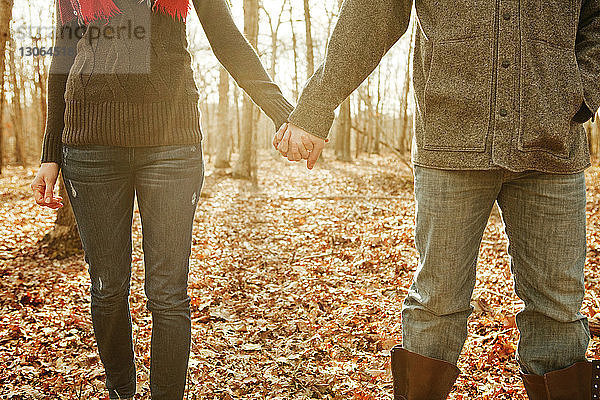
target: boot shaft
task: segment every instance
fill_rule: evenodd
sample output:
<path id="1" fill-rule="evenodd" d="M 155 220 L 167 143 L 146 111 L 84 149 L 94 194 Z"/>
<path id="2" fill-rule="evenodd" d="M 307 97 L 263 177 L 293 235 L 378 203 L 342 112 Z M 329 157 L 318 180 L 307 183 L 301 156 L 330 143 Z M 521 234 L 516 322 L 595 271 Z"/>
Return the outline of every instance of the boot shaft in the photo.
<path id="1" fill-rule="evenodd" d="M 443 400 L 447 398 L 460 371 L 455 365 L 445 361 L 427 357 L 408 351 L 400 346 L 396 346 L 391 349 L 391 366 L 394 385 L 394 400 Z"/>
<path id="2" fill-rule="evenodd" d="M 530 374 L 521 374 L 526 391 L 530 400 L 600 400 L 600 360 L 595 360 L 590 362 L 586 361 L 576 363 L 566 368 L 547 373 L 543 376 Z"/>

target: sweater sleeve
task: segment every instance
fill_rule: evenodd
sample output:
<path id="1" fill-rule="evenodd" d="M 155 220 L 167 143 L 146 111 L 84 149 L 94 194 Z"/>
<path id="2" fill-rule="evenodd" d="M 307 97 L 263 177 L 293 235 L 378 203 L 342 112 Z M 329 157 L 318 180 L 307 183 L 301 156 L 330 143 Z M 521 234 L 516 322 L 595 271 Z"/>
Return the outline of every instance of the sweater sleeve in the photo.
<path id="1" fill-rule="evenodd" d="M 70 69 L 73 64 L 77 50 L 76 46 L 79 39 L 83 34 L 86 26 L 80 26 L 76 19 L 70 21 L 62 25 L 58 8 L 58 1 L 56 1 L 56 20 L 54 33 L 52 57 L 49 69 L 47 85 L 47 113 L 42 148 L 41 163 L 54 162 L 61 165 L 62 145 L 61 139 L 64 123 L 65 101 L 64 97 L 67 80 Z"/>
<path id="2" fill-rule="evenodd" d="M 580 14 L 575 50 L 584 90 L 584 102 L 591 113 L 591 116 L 595 115 L 600 107 L 600 0 L 584 0 L 582 6 Z"/>
<path id="3" fill-rule="evenodd" d="M 326 139 L 334 119 L 334 111 L 370 74 L 377 66 L 383 57 L 405 32 L 409 24 L 412 5 L 412 0 L 345 0 L 341 7 L 338 20 L 329 39 L 325 59 L 304 87 L 295 109 L 289 117 L 289 121 L 316 136 Z"/>
<path id="4" fill-rule="evenodd" d="M 255 50 L 236 26 L 226 0 L 193 0 L 194 6 L 212 49 L 216 57 L 237 83 L 251 98 L 273 121 L 278 128 L 285 123 L 293 107 L 284 97 L 279 87 L 273 82 L 264 68 Z"/>

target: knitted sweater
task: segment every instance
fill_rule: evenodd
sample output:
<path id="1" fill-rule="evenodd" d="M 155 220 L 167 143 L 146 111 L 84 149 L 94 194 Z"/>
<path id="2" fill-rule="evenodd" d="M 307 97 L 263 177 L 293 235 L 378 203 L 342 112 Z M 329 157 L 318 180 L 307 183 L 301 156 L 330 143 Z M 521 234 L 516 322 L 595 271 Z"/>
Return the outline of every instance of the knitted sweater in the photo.
<path id="1" fill-rule="evenodd" d="M 55 162 L 61 165 L 61 143 L 72 145 L 97 144 L 121 146 L 147 146 L 198 143 L 202 138 L 198 101 L 199 97 L 198 89 L 194 81 L 184 22 L 178 21 L 164 14 L 151 11 L 147 2 L 140 3 L 136 0 L 116 0 L 116 4 L 123 12 L 106 22 L 96 21 L 84 27 L 74 20 L 62 26 L 57 16 L 54 45 L 48 80 L 48 110 L 42 150 L 41 162 Z M 254 50 L 237 28 L 225 0 L 193 0 L 196 11 L 214 53 L 238 84 L 273 121 L 277 127 L 283 124 L 293 108 L 267 74 Z"/>

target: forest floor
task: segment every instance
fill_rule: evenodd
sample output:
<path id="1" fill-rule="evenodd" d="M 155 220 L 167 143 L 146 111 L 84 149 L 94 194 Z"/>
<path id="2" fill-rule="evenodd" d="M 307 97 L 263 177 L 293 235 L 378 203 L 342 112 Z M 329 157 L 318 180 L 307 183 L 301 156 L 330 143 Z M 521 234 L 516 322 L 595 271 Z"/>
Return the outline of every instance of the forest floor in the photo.
<path id="1" fill-rule="evenodd" d="M 401 305 L 418 261 L 413 239 L 414 213 L 412 176 L 409 170 L 392 156 L 365 157 L 350 163 L 332 161 L 331 155 L 311 172 L 279 159 L 273 151 L 259 156 L 258 188 L 216 173 L 208 163 L 206 184 L 196 214 L 188 291 L 192 299 L 192 343 L 186 399 L 391 399 L 392 390 L 388 350 L 401 340 Z M 35 205 L 28 189 L 36 168 L 8 167 L 0 178 L 0 399 L 106 399 L 103 370 L 96 352 L 89 310 L 89 280 L 83 253 L 60 260 L 44 256 L 37 242 L 52 228 L 56 212 Z M 458 365 L 462 371 L 450 399 L 525 399 L 514 354 L 518 336 L 513 317 L 523 303 L 514 295 L 503 227 L 498 212 L 491 214 L 482 245 L 468 339 Z M 144 268 L 139 213 L 135 213 L 133 231 L 134 245 L 131 302 L 138 383 L 137 399 L 149 399 L 149 350 L 152 325 L 143 290 Z M 597 319 L 600 309 L 600 167 L 587 169 L 588 201 L 588 228 L 587 293 L 582 312 Z M 600 337 L 591 340 L 588 356 L 600 358 Z"/>

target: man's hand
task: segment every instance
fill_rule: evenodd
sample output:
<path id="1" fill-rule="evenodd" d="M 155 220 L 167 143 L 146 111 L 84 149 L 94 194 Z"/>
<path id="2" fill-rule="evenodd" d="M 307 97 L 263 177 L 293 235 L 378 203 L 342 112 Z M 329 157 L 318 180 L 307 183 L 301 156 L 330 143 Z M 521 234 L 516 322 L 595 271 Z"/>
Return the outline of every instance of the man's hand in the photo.
<path id="1" fill-rule="evenodd" d="M 312 169 L 319 157 L 325 145 L 325 140 L 310 134 L 302 129 L 288 122 L 281 127 L 274 137 L 273 142 L 273 146 L 285 157 L 290 161 L 299 161 L 303 159 L 307 159 L 307 168 Z"/>
<path id="2" fill-rule="evenodd" d="M 33 191 L 35 200 L 38 205 L 45 206 L 54 209 L 62 207 L 62 197 L 53 195 L 53 190 L 57 180 L 59 171 L 58 163 L 50 162 L 48 163 L 42 163 L 40 168 L 30 187 Z"/>

